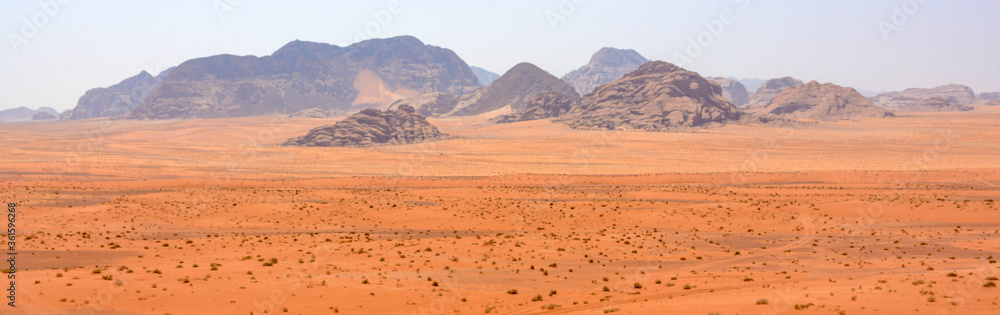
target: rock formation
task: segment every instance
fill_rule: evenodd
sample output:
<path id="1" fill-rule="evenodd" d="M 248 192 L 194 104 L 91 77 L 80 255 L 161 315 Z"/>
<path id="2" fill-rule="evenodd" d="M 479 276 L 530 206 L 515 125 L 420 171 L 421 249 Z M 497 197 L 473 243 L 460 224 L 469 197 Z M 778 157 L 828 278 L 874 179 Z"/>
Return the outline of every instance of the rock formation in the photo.
<path id="1" fill-rule="evenodd" d="M 396 108 L 402 105 L 407 105 L 415 108 L 417 114 L 425 116 L 437 116 L 446 114 L 453 110 L 459 100 L 458 96 L 446 94 L 439 92 L 430 92 L 399 100 L 393 103 L 388 107 L 389 109 Z"/>
<path id="2" fill-rule="evenodd" d="M 813 81 L 802 86 L 785 90 L 776 95 L 767 105 L 754 112 L 766 118 L 830 120 L 848 119 L 866 117 L 881 117 L 894 116 L 892 113 L 874 104 L 852 88 L 838 86 L 830 83 L 822 84 Z"/>
<path id="3" fill-rule="evenodd" d="M 579 97 L 572 86 L 537 67 L 529 63 L 520 63 L 509 70 L 494 82 L 461 98 L 456 106 L 449 114 L 453 116 L 472 116 L 500 109 L 508 108 L 513 112 L 518 112 L 525 108 L 528 101 L 536 94 L 549 91 L 559 91 L 573 98 Z"/>
<path id="4" fill-rule="evenodd" d="M 325 110 L 318 108 L 312 108 L 304 110 L 288 115 L 289 118 L 325 118 L 342 116 L 345 114 L 338 110 Z"/>
<path id="5" fill-rule="evenodd" d="M 106 88 L 95 88 L 87 91 L 79 100 L 75 108 L 65 115 L 60 115 L 62 120 L 70 120 L 117 116 L 127 113 L 145 101 L 159 86 L 164 79 L 174 68 L 170 68 L 162 72 L 155 77 L 144 71 L 117 84 Z"/>
<path id="6" fill-rule="evenodd" d="M 694 127 L 740 119 L 738 109 L 722 96 L 721 87 L 695 73 L 666 62 L 655 61 L 645 63 L 636 70 L 620 79 L 603 85 L 578 100 L 568 113 L 557 119 L 568 124 L 573 128 L 590 129 L 611 129 L 666 130 L 678 127 Z"/>
<path id="7" fill-rule="evenodd" d="M 262 57 L 223 55 L 195 59 L 184 62 L 173 71 L 147 100 L 131 112 L 130 117 L 141 119 L 236 117 L 280 113 L 292 113 L 313 107 L 329 110 L 341 110 L 347 112 L 360 109 L 386 106 L 397 100 L 427 92 L 440 92 L 459 95 L 473 91 L 479 86 L 477 79 L 467 64 L 451 50 L 424 44 L 414 37 L 402 36 L 393 38 L 366 40 L 346 47 L 302 41 L 292 41 L 270 55 Z"/>
<path id="8" fill-rule="evenodd" d="M 502 123 L 552 118 L 557 117 L 569 111 L 573 105 L 574 99 L 562 92 L 556 91 L 550 91 L 537 94 L 528 101 L 524 109 L 518 112 L 511 114 L 498 116 L 490 120 L 491 122 Z"/>
<path id="9" fill-rule="evenodd" d="M 959 104 L 943 97 L 935 96 L 908 103 L 897 108 L 894 110 L 905 112 L 933 112 L 956 111 L 968 111 L 973 109 L 973 107 Z"/>
<path id="10" fill-rule="evenodd" d="M 37 110 L 33 110 L 26 107 L 11 108 L 13 109 L 0 110 L 0 121 L 22 121 L 37 120 L 52 119 L 48 116 L 56 117 L 59 113 L 57 111 L 49 107 L 42 107 Z"/>
<path id="11" fill-rule="evenodd" d="M 928 89 L 924 88 L 915 88 L 907 89 L 901 92 L 889 92 L 880 94 L 870 98 L 872 102 L 880 106 L 891 109 L 902 108 L 909 104 L 925 99 L 935 97 L 940 97 L 946 99 L 951 102 L 963 105 L 969 105 L 977 98 L 971 88 L 963 85 L 951 84 Z"/>
<path id="12" fill-rule="evenodd" d="M 986 101 L 993 100 L 1000 100 L 1000 92 L 982 92 L 977 96 L 977 100 L 988 100 Z"/>
<path id="13" fill-rule="evenodd" d="M 707 78 L 720 85 L 724 97 L 736 106 L 742 106 L 749 101 L 750 95 L 746 88 L 738 81 L 733 79 L 718 77 Z"/>
<path id="14" fill-rule="evenodd" d="M 479 84 L 483 86 L 487 85 L 491 83 L 500 77 L 500 75 L 478 67 L 470 66 L 470 68 L 478 79 Z"/>
<path id="15" fill-rule="evenodd" d="M 332 146 L 339 147 L 408 144 L 442 139 L 446 137 L 434 126 L 428 123 L 424 116 L 415 114 L 415 109 L 407 105 L 400 105 L 394 110 L 382 111 L 375 109 L 365 109 L 334 124 L 320 127 L 311 130 L 306 135 L 288 140 L 284 145 L 295 146 L 320 146 L 327 147 Z"/>
<path id="16" fill-rule="evenodd" d="M 624 75 L 636 70 L 640 66 L 649 61 L 632 49 L 618 49 L 605 47 L 597 51 L 590 59 L 589 63 L 563 76 L 562 80 L 568 83 L 575 88 L 576 92 L 582 95 L 589 93 L 594 90 L 597 86 L 622 78 Z"/>
<path id="17" fill-rule="evenodd" d="M 57 116 L 49 112 L 43 111 L 37 111 L 32 115 L 31 119 L 32 121 L 49 120 L 54 120 L 58 118 Z"/>
<path id="18" fill-rule="evenodd" d="M 757 90 L 746 104 L 746 106 L 752 109 L 767 106 L 776 95 L 786 90 L 803 86 L 805 84 L 801 81 L 790 77 L 783 77 L 765 81 Z"/>

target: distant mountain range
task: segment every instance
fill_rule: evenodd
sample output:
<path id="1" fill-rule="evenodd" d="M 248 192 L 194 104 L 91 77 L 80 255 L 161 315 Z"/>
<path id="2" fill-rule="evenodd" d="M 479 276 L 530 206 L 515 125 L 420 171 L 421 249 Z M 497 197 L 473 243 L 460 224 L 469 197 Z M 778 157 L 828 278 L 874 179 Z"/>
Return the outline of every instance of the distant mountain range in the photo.
<path id="1" fill-rule="evenodd" d="M 59 114 L 56 110 L 49 107 L 42 107 L 37 110 L 35 110 L 25 107 L 11 108 L 13 109 L 0 110 L 0 121 L 20 121 L 43 120 L 55 119 Z"/>

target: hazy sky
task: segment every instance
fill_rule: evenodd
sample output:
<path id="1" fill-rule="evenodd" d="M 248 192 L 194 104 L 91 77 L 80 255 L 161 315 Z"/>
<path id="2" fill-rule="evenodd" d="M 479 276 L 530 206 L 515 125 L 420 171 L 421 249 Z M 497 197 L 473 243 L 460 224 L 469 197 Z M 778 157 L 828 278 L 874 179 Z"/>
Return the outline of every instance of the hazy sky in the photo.
<path id="1" fill-rule="evenodd" d="M 216 0 L 122 1 L 28 0 L 5 1 L 0 12 L 0 30 L 5 40 L 0 46 L 0 108 L 51 106 L 61 111 L 73 107 L 87 89 L 112 85 L 143 70 L 154 74 L 188 59 L 218 54 L 267 55 L 291 40 L 300 39 L 346 46 L 358 38 L 413 35 L 426 43 L 451 49 L 470 64 L 501 74 L 519 62 L 531 62 L 559 77 L 583 64 L 601 47 L 632 48 L 651 60 L 683 61 L 683 66 L 704 75 L 761 78 L 787 76 L 872 90 L 893 90 L 957 83 L 969 85 L 977 92 L 1000 90 L 1000 1 L 871 0 L 831 1 L 775 0 L 675 1 L 522 0 L 484 1 L 302 1 Z"/>

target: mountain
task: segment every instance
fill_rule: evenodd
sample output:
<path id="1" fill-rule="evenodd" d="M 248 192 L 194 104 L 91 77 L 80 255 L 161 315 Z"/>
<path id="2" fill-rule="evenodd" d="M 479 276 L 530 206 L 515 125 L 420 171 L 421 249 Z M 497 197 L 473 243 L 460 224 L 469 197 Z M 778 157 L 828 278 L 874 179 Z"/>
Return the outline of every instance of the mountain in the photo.
<path id="1" fill-rule="evenodd" d="M 287 116 L 290 118 L 325 118 L 342 116 L 344 114 L 342 112 L 335 110 L 325 110 L 317 108 L 308 109 L 293 113 Z"/>
<path id="2" fill-rule="evenodd" d="M 766 80 L 763 79 L 753 78 L 738 79 L 734 77 L 728 77 L 731 79 L 737 80 L 744 85 L 748 92 L 751 91 L 757 91 L 760 87 Z"/>
<path id="3" fill-rule="evenodd" d="M 904 107 L 908 104 L 932 97 L 940 97 L 961 105 L 969 105 L 977 98 L 972 89 L 963 85 L 951 84 L 928 89 L 924 88 L 913 88 L 907 89 L 901 92 L 889 92 L 880 94 L 870 98 L 872 102 L 880 106 L 891 109 Z"/>
<path id="4" fill-rule="evenodd" d="M 694 127 L 740 119 L 739 112 L 735 105 L 726 100 L 722 95 L 721 87 L 695 73 L 666 62 L 654 61 L 645 63 L 636 70 L 615 81 L 600 86 L 595 90 L 578 99 L 569 112 L 557 119 L 579 129 L 632 129 L 657 131 L 680 127 Z"/>
<path id="5" fill-rule="evenodd" d="M 484 86 L 491 83 L 500 77 L 500 75 L 478 67 L 470 66 L 471 69 L 477 78 L 480 85 Z"/>
<path id="6" fill-rule="evenodd" d="M 440 92 L 457 95 L 468 93 L 479 87 L 477 79 L 468 65 L 451 50 L 425 44 L 410 35 L 390 38 L 365 40 L 346 47 L 303 41 L 292 41 L 266 57 L 222 55 L 188 60 L 177 67 L 148 99 L 130 113 L 130 117 L 140 119 L 199 118 L 249 116 L 273 113 L 291 113 L 314 107 L 326 110 L 339 110 L 348 112 L 364 108 L 381 107 L 403 98 L 429 92 Z"/>
<path id="7" fill-rule="evenodd" d="M 563 76 L 562 80 L 570 84 L 580 95 L 592 92 L 598 86 L 621 78 L 625 75 L 635 70 L 648 61 L 648 60 L 635 51 L 630 49 L 620 49 L 605 47 L 593 54 L 589 62 L 585 65 Z"/>
<path id="8" fill-rule="evenodd" d="M 771 79 L 763 82 L 746 104 L 747 107 L 751 108 L 760 108 L 768 105 L 775 96 L 783 91 L 794 88 L 803 86 L 805 84 L 801 81 L 790 77 L 783 77 L 781 78 Z"/>
<path id="9" fill-rule="evenodd" d="M 425 117 L 415 113 L 415 109 L 407 105 L 401 105 L 395 110 L 382 111 L 375 109 L 365 109 L 334 124 L 320 127 L 311 130 L 306 135 L 288 140 L 284 145 L 293 146 L 321 146 L 326 147 L 333 146 L 337 147 L 358 146 L 391 145 L 415 143 L 443 139 L 447 136 L 441 133 L 436 127 L 428 123 Z"/>
<path id="10" fill-rule="evenodd" d="M 982 92 L 977 96 L 977 100 L 988 100 L 986 101 L 993 100 L 1000 100 L 1000 92 Z"/>
<path id="11" fill-rule="evenodd" d="M 0 110 L 0 121 L 18 121 L 41 120 L 53 119 L 58 116 L 58 112 L 50 107 L 42 107 L 37 110 L 33 110 L 26 107 L 20 107 L 6 110 Z M 51 116 L 54 118 L 47 118 Z"/>
<path id="12" fill-rule="evenodd" d="M 739 81 L 727 78 L 717 77 L 708 78 L 708 79 L 720 85 L 724 97 L 736 106 L 741 106 L 745 104 L 749 101 L 750 95 L 746 88 Z"/>
<path id="13" fill-rule="evenodd" d="M 779 93 L 765 106 L 754 111 L 759 115 L 770 118 L 828 120 L 850 119 L 864 117 L 881 117 L 894 116 L 892 113 L 874 104 L 855 90 L 851 88 L 838 86 L 830 83 L 822 84 L 812 81 L 805 85 L 785 90 Z"/>
<path id="14" fill-rule="evenodd" d="M 518 112 L 524 108 L 530 98 L 539 93 L 550 91 L 559 91 L 573 98 L 579 97 L 573 87 L 536 66 L 529 63 L 520 63 L 509 70 L 494 82 L 470 94 L 463 96 L 454 109 L 449 115 L 456 116 L 467 116 L 476 115 L 500 109 L 509 109 L 513 112 Z"/>
<path id="15" fill-rule="evenodd" d="M 957 103 L 943 97 L 935 96 L 908 103 L 896 108 L 897 111 L 912 112 L 933 112 L 956 111 L 968 111 L 973 109 L 973 107 Z"/>
<path id="16" fill-rule="evenodd" d="M 558 117 L 567 112 L 572 108 L 575 99 L 562 92 L 556 91 L 550 91 L 537 94 L 530 99 L 523 110 L 510 114 L 498 116 L 489 121 L 496 123 L 505 123 L 543 119 Z"/>
<path id="17" fill-rule="evenodd" d="M 146 100 L 174 68 L 169 68 L 155 77 L 144 71 L 119 83 L 106 88 L 95 88 L 87 91 L 79 100 L 75 108 L 65 115 L 60 115 L 62 120 L 70 120 L 117 116 L 128 112 Z"/>
<path id="18" fill-rule="evenodd" d="M 430 92 L 399 100 L 390 105 L 388 109 L 401 106 L 410 106 L 414 108 L 417 114 L 425 116 L 437 116 L 449 113 L 457 104 L 459 100 L 459 96 L 451 95 L 438 92 Z"/>

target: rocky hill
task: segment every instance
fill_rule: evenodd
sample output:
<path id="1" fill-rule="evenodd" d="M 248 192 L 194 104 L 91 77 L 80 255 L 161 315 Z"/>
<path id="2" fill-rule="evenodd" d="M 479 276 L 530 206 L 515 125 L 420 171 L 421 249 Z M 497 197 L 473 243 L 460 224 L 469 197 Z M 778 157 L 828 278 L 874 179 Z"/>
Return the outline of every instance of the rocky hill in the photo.
<path id="1" fill-rule="evenodd" d="M 146 101 L 132 111 L 130 117 L 139 119 L 198 118 L 248 116 L 276 113 L 292 113 L 313 107 L 349 112 L 357 109 L 386 106 L 397 100 L 427 92 L 441 92 L 458 96 L 475 90 L 479 85 L 476 77 L 466 63 L 451 50 L 427 45 L 410 35 L 385 39 L 370 39 L 346 47 L 294 40 L 267 57 L 222 55 L 190 60 L 183 63 L 175 69 Z"/>
<path id="2" fill-rule="evenodd" d="M 694 72 L 688 71 L 667 62 L 654 61 L 645 63 L 636 70 L 615 81 L 603 85 L 578 100 L 568 113 L 557 119 L 568 124 L 573 128 L 590 129 L 632 129 L 657 131 L 680 127 L 692 127 L 703 126 L 713 123 L 721 123 L 739 119 L 738 108 L 723 97 L 720 85 L 712 83 Z"/>
<path id="3" fill-rule="evenodd" d="M 312 108 L 304 110 L 288 115 L 289 118 L 325 118 L 343 116 L 344 114 L 343 112 L 336 110 L 325 110 L 318 108 Z"/>
<path id="4" fill-rule="evenodd" d="M 55 117 L 59 115 L 56 110 L 49 107 L 42 107 L 37 110 L 35 110 L 25 107 L 11 108 L 13 109 L 0 110 L 0 121 L 18 121 L 41 120 L 50 119 L 49 116 Z"/>
<path id="5" fill-rule="evenodd" d="M 802 86 L 785 90 L 776 95 L 767 105 L 754 111 L 757 114 L 766 118 L 825 120 L 835 120 L 868 117 L 881 117 L 894 116 L 892 113 L 874 104 L 855 90 L 851 88 L 838 86 L 830 83 L 823 84 L 813 81 Z"/>
<path id="6" fill-rule="evenodd" d="M 525 108 L 528 101 L 536 94 L 551 91 L 559 91 L 573 98 L 579 97 L 572 86 L 530 63 L 520 63 L 509 70 L 494 82 L 461 98 L 456 106 L 449 114 L 453 116 L 467 116 L 476 115 L 500 109 L 508 108 L 513 112 L 518 112 Z"/>
<path id="7" fill-rule="evenodd" d="M 957 104 L 962 105 L 967 105 L 976 100 L 976 96 L 971 88 L 963 85 L 951 84 L 928 89 L 924 88 L 915 88 L 907 89 L 901 92 L 890 92 L 879 94 L 869 99 L 874 103 L 885 108 L 893 109 L 905 107 L 910 104 L 927 98 L 940 97 Z"/>
<path id="8" fill-rule="evenodd" d="M 157 89 L 164 79 L 175 68 L 171 68 L 162 72 L 155 77 L 144 71 L 119 83 L 106 88 L 95 88 L 87 91 L 79 100 L 75 108 L 60 117 L 63 120 L 70 120 L 117 116 L 125 114 L 141 104 Z"/>
<path id="9" fill-rule="evenodd" d="M 974 109 L 971 106 L 963 105 L 940 96 L 935 96 L 908 103 L 893 110 L 904 112 L 933 112 L 956 111 L 968 111 Z"/>
<path id="10" fill-rule="evenodd" d="M 562 80 L 570 84 L 581 95 L 589 93 L 594 90 L 597 86 L 620 79 L 624 75 L 636 70 L 640 66 L 649 61 L 635 51 L 630 49 L 620 49 L 605 47 L 593 54 L 589 62 L 585 65 L 563 76 Z"/>
<path id="11" fill-rule="evenodd" d="M 288 140 L 284 145 L 293 146 L 342 147 L 355 146 L 397 145 L 444 139 L 446 135 L 442 134 L 436 127 L 428 123 L 424 116 L 415 114 L 415 109 L 407 105 L 400 105 L 397 109 L 385 111 L 374 109 L 366 109 L 332 125 L 323 126 L 311 130 L 306 135 Z"/>
<path id="12" fill-rule="evenodd" d="M 723 96 L 732 103 L 737 106 L 744 106 L 749 100 L 750 94 L 744 86 L 743 84 L 736 80 L 727 78 L 717 77 L 710 77 L 709 80 L 719 84 L 722 89 Z"/>
<path id="13" fill-rule="evenodd" d="M 574 98 L 556 90 L 537 94 L 529 100 L 523 110 L 511 114 L 498 116 L 489 121 L 499 123 L 506 123 L 541 119 L 554 118 L 566 113 L 570 110 L 574 102 Z"/>
<path id="14" fill-rule="evenodd" d="M 805 84 L 801 81 L 790 77 L 783 77 L 765 81 L 756 91 L 746 104 L 746 106 L 752 109 L 755 108 L 760 108 L 768 105 L 774 97 L 783 91 L 794 88 L 803 86 Z"/>
<path id="15" fill-rule="evenodd" d="M 403 105 L 407 105 L 415 108 L 417 114 L 425 116 L 437 116 L 446 114 L 453 110 L 459 100 L 458 96 L 446 94 L 439 92 L 430 92 L 399 100 L 393 103 L 388 107 L 389 109 L 396 108 Z"/>

